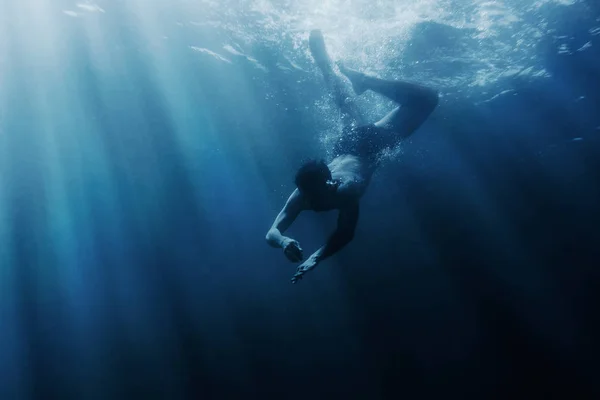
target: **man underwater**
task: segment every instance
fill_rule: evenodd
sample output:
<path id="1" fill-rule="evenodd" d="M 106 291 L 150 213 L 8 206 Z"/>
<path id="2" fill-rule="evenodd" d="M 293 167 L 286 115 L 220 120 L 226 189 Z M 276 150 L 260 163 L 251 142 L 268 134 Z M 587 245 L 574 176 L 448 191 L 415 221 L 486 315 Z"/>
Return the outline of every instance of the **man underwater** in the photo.
<path id="1" fill-rule="evenodd" d="M 337 105 L 341 111 L 345 127 L 342 138 L 336 145 L 333 154 L 341 154 L 327 164 L 323 161 L 310 161 L 301 166 L 295 176 L 296 187 L 265 237 L 269 245 L 283 249 L 285 255 L 292 263 L 303 261 L 303 251 L 297 241 L 283 235 L 302 211 L 309 210 L 317 212 L 339 210 L 337 227 L 326 243 L 300 265 L 292 279 L 292 283 L 298 282 L 305 273 L 313 269 L 321 262 L 344 248 L 353 238 L 359 215 L 359 200 L 366 191 L 376 167 L 378 158 L 384 150 L 392 148 L 415 131 L 427 118 L 438 104 L 438 93 L 433 89 L 407 82 L 384 80 L 338 65 L 339 70 L 350 80 L 354 94 L 359 95 L 369 89 L 390 99 L 399 105 L 382 119 L 374 124 L 364 124 L 342 77 L 336 72 L 327 52 L 322 34 L 318 29 L 310 32 L 309 43 L 311 54 L 320 69 Z"/>

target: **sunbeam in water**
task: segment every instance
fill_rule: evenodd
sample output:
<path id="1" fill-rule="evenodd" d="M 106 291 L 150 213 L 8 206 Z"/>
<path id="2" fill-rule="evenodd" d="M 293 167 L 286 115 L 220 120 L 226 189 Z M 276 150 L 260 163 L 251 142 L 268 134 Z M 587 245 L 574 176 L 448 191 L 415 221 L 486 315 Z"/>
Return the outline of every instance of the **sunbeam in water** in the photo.
<path id="1" fill-rule="evenodd" d="M 600 397 L 597 375 L 600 227 L 600 6 L 593 0 L 80 0 L 6 0 L 0 6 L 0 399 L 309 399 L 488 398 L 553 397 L 566 392 L 579 399 Z M 372 180 L 351 182 L 370 186 L 358 204 L 349 200 L 341 214 L 302 212 L 286 232 L 287 252 L 266 245 L 284 246 L 269 227 L 301 180 L 293 179 L 306 159 L 333 159 L 348 136 L 339 107 L 357 106 L 368 124 L 381 120 L 396 104 L 370 89 L 358 96 L 334 96 L 326 69 L 318 67 L 308 45 L 311 30 L 320 29 L 337 73 L 348 67 L 387 80 L 421 84 L 417 103 L 403 104 L 399 112 L 421 110 L 424 123 L 396 148 L 387 148 Z M 327 240 L 346 245 L 296 285 L 289 284 L 302 255 L 305 264 Z M 323 184 L 317 189 L 347 193 L 330 169 L 361 170 L 350 156 L 329 167 L 311 163 Z M 303 207 L 327 209 L 332 204 L 307 197 Z M 394 121 L 377 132 L 413 130 Z M 330 234 L 340 225 L 352 234 Z M 349 94 L 351 81 L 341 78 Z"/>

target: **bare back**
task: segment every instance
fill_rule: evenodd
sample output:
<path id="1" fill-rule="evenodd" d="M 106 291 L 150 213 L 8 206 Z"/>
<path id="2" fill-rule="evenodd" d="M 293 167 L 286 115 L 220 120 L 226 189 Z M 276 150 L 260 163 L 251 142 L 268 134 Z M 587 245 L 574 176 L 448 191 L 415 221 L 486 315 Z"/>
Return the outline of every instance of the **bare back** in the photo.
<path id="1" fill-rule="evenodd" d="M 334 202 L 334 208 L 342 208 L 350 202 L 358 201 L 365 192 L 369 184 L 374 171 L 372 164 L 365 159 L 354 155 L 341 155 L 330 162 L 328 166 L 331 172 L 333 180 L 338 181 L 339 183 Z"/>

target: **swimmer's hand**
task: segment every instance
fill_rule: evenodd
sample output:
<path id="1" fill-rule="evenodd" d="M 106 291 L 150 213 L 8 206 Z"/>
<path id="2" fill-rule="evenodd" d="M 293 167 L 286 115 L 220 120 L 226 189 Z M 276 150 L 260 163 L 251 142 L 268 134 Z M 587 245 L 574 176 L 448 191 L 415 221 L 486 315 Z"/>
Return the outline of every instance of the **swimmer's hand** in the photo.
<path id="1" fill-rule="evenodd" d="M 313 269 L 317 266 L 318 262 L 316 257 L 311 256 L 303 263 L 297 268 L 297 271 L 292 278 L 291 281 L 294 284 L 301 280 L 304 274 L 309 271 Z"/>
<path id="2" fill-rule="evenodd" d="M 302 261 L 303 257 L 303 252 L 300 246 L 298 241 L 290 238 L 284 238 L 282 241 L 282 246 L 285 256 L 292 262 L 298 262 Z"/>

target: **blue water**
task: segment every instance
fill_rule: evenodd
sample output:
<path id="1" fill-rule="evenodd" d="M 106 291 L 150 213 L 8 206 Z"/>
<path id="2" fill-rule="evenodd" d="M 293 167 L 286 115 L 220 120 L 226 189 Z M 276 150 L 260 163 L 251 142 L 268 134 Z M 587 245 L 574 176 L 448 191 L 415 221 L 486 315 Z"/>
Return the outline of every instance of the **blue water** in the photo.
<path id="1" fill-rule="evenodd" d="M 6 1 L 0 3 L 0 399 L 239 399 L 380 399 L 560 397 L 563 390 L 581 399 L 600 395 L 598 380 L 600 279 L 600 6 L 594 0 L 402 0 L 213 1 L 209 0 Z M 307 50 L 308 31 L 321 28 L 332 56 L 355 68 L 389 79 L 407 79 L 435 87 L 441 93 L 440 104 L 425 125 L 387 157 L 361 202 L 361 215 L 354 242 L 294 285 L 289 282 L 296 267 L 263 241 L 265 234 L 292 189 L 295 170 L 306 158 L 325 157 L 340 131 L 339 115 Z M 304 214 L 289 231 L 308 253 L 319 247 L 335 226 L 336 214 Z M 392 105 L 368 92 L 359 101 L 371 122 L 381 118 Z"/>

